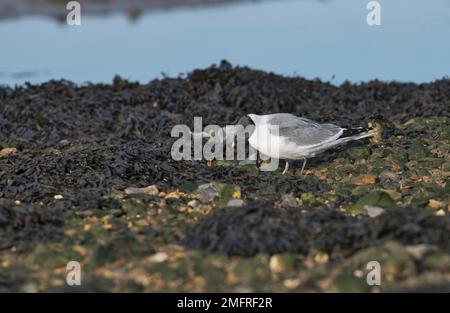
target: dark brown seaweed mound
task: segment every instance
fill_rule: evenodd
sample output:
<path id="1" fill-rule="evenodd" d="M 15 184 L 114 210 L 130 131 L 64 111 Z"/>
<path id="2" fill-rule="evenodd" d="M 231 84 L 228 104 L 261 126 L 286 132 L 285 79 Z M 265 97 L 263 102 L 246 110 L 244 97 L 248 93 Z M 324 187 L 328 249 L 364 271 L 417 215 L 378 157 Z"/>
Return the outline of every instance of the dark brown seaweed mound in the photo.
<path id="1" fill-rule="evenodd" d="M 324 209 L 312 209 L 305 213 L 301 213 L 299 208 L 276 208 L 259 204 L 253 204 L 238 208 L 227 208 L 211 216 L 207 216 L 188 232 L 181 242 L 188 247 L 231 255 L 250 256 L 259 253 L 266 253 L 273 254 L 287 252 L 306 254 L 312 249 L 326 252 L 330 254 L 334 252 L 343 252 L 348 255 L 366 247 L 378 245 L 390 240 L 413 244 L 425 243 L 440 246 L 446 249 L 450 249 L 450 217 L 441 218 L 426 212 L 411 208 L 393 209 L 374 219 L 367 217 L 353 217 L 345 215 L 334 210 Z"/>
<path id="2" fill-rule="evenodd" d="M 0 249 L 9 247 L 14 243 L 19 241 L 32 239 L 37 240 L 43 239 L 46 240 L 54 240 L 60 238 L 60 228 L 63 223 L 60 217 L 53 211 L 41 205 L 32 205 L 15 203 L 11 201 L 0 199 Z"/>

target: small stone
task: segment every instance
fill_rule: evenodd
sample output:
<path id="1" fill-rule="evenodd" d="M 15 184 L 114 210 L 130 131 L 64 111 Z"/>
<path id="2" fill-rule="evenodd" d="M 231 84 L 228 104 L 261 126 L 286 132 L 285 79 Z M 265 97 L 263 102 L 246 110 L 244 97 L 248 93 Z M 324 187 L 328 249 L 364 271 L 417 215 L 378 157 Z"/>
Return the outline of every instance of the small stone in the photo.
<path id="1" fill-rule="evenodd" d="M 287 194 L 285 194 L 281 196 L 281 206 L 288 207 L 294 207 L 298 206 L 297 200 L 296 200 L 295 196 L 291 193 Z"/>
<path id="2" fill-rule="evenodd" d="M 432 199 L 430 199 L 428 203 L 428 206 L 433 209 L 437 209 L 436 210 L 445 208 L 445 204 L 444 202 Z"/>
<path id="3" fill-rule="evenodd" d="M 279 273 L 287 272 L 289 270 L 293 268 L 294 261 L 292 257 L 289 255 L 283 254 L 276 254 L 272 256 L 271 257 L 269 263 L 269 267 L 272 273 L 276 274 Z"/>
<path id="4" fill-rule="evenodd" d="M 329 260 L 329 255 L 326 253 L 324 253 L 320 252 L 322 253 L 317 253 L 314 257 L 314 261 L 319 264 L 323 264 L 328 262 Z"/>
<path id="5" fill-rule="evenodd" d="M 198 206 L 199 204 L 200 206 L 200 202 L 197 200 L 196 199 L 189 201 L 187 204 L 189 207 L 194 208 Z"/>
<path id="6" fill-rule="evenodd" d="M 242 207 L 244 205 L 244 201 L 240 199 L 233 199 L 229 201 L 228 200 L 227 206 L 230 207 Z"/>
<path id="7" fill-rule="evenodd" d="M 306 192 L 308 193 L 304 193 L 301 195 L 301 199 L 303 203 L 308 204 L 313 206 L 317 204 L 318 204 L 318 202 L 315 197 L 313 193 L 311 192 Z"/>
<path id="8" fill-rule="evenodd" d="M 374 175 L 370 174 L 367 174 L 360 177 L 355 178 L 353 181 L 354 184 L 360 186 L 364 185 L 375 184 L 376 180 L 376 178 Z"/>
<path id="9" fill-rule="evenodd" d="M 180 194 L 176 192 L 171 192 L 168 194 L 166 194 L 164 198 L 166 199 L 164 200 L 172 199 L 176 199 L 177 201 L 180 197 Z"/>
<path id="10" fill-rule="evenodd" d="M 435 212 L 436 217 L 437 216 L 445 216 L 446 214 L 444 210 L 442 209 Z"/>
<path id="11" fill-rule="evenodd" d="M 12 154 L 16 153 L 17 151 L 17 149 L 13 147 L 9 147 L 11 148 L 6 148 L 0 149 L 0 157 L 6 156 Z"/>
<path id="12" fill-rule="evenodd" d="M 358 200 L 356 204 L 351 207 L 351 212 L 356 215 L 365 213 L 364 206 L 375 206 L 387 209 L 387 208 L 391 208 L 395 206 L 395 201 L 385 192 L 377 191 L 373 191 L 366 194 Z"/>
<path id="13" fill-rule="evenodd" d="M 157 196 L 159 193 L 159 191 L 156 185 L 152 185 L 147 187 L 141 188 L 130 187 L 125 189 L 125 193 L 129 195 L 138 194 L 145 194 L 153 196 Z"/>
<path id="14" fill-rule="evenodd" d="M 219 193 L 215 184 L 213 183 L 207 183 L 209 184 L 204 184 L 199 186 L 197 189 L 196 193 L 200 200 L 204 202 L 207 202 L 212 201 L 217 197 L 219 197 Z"/>
<path id="15" fill-rule="evenodd" d="M 298 278 L 290 278 L 292 279 L 288 279 L 284 280 L 283 285 L 288 289 L 295 289 L 301 284 L 301 280 Z"/>
<path id="16" fill-rule="evenodd" d="M 354 147 L 350 149 L 347 152 L 351 159 L 355 160 L 362 159 L 367 159 L 370 155 L 370 151 L 368 147 Z"/>
<path id="17" fill-rule="evenodd" d="M 432 249 L 432 246 L 431 246 L 427 244 L 420 244 L 416 245 L 406 246 L 406 251 L 412 255 L 415 258 L 419 260 L 429 251 Z"/>
<path id="18" fill-rule="evenodd" d="M 355 270 L 353 273 L 354 276 L 360 278 L 364 276 L 364 272 L 361 270 Z"/>
<path id="19" fill-rule="evenodd" d="M 364 205 L 363 209 L 366 211 L 369 216 L 369 217 L 374 218 L 384 213 L 386 211 L 382 208 L 377 206 L 369 205 Z"/>
<path id="20" fill-rule="evenodd" d="M 73 229 L 69 229 L 65 231 L 64 230 L 64 234 L 69 237 L 72 237 L 76 235 L 77 234 L 77 230 Z"/>
<path id="21" fill-rule="evenodd" d="M 392 200 L 396 201 L 396 202 L 401 200 L 402 199 L 402 195 L 398 192 L 396 190 L 390 189 L 378 189 L 378 191 L 383 192 L 389 195 Z"/>
<path id="22" fill-rule="evenodd" d="M 161 263 L 169 259 L 169 255 L 165 252 L 158 252 L 148 257 L 148 261 L 152 263 Z"/>

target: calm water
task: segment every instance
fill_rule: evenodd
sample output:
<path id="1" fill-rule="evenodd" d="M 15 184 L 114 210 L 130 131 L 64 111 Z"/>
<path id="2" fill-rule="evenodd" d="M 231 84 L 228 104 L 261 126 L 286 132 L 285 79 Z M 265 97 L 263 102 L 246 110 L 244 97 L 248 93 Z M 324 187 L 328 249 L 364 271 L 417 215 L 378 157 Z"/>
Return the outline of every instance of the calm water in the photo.
<path id="1" fill-rule="evenodd" d="M 272 1 L 215 8 L 168 11 L 149 13 L 134 22 L 121 15 L 102 17 L 82 16 L 82 26 L 74 27 L 43 17 L 30 17 L 0 21 L 0 84 L 16 85 L 29 81 L 35 83 L 62 78 L 81 83 L 88 82 L 110 82 L 115 74 L 144 83 L 161 76 L 161 72 L 173 77 L 197 68 L 204 68 L 225 58 L 235 65 L 243 65 L 287 75 L 299 75 L 309 78 L 317 78 L 337 84 L 347 80 L 358 82 L 372 79 L 428 82 L 450 74 L 450 0 L 381 0 L 381 26 L 369 27 L 366 22 L 366 0 L 292 1 Z"/>

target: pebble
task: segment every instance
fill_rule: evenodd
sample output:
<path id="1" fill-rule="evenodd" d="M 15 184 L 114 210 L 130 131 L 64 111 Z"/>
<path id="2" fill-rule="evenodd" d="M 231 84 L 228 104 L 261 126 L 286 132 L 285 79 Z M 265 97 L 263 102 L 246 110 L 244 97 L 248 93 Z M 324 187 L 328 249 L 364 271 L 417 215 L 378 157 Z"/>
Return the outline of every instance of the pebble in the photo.
<path id="1" fill-rule="evenodd" d="M 233 200 L 229 200 L 227 204 L 228 207 L 240 207 L 244 206 L 245 202 L 243 200 L 239 199 L 231 199 Z"/>
<path id="2" fill-rule="evenodd" d="M 212 201 L 217 197 L 219 197 L 219 193 L 214 183 L 207 183 L 209 184 L 204 184 L 199 186 L 197 189 L 196 193 L 200 199 L 202 201 L 207 202 Z"/>
<path id="3" fill-rule="evenodd" d="M 415 258 L 419 260 L 429 251 L 432 249 L 432 246 L 427 244 L 419 244 L 417 245 L 405 246 L 406 251 L 412 255 Z"/>
<path id="4" fill-rule="evenodd" d="M 153 185 L 149 186 L 141 188 L 129 187 L 125 189 L 125 193 L 129 195 L 138 194 L 145 194 L 153 196 L 157 196 L 159 193 L 159 191 L 156 185 Z"/>
<path id="5" fill-rule="evenodd" d="M 432 199 L 430 199 L 428 203 L 428 206 L 433 209 L 443 209 L 445 207 L 445 203 L 444 202 Z"/>
<path id="6" fill-rule="evenodd" d="M 282 195 L 281 200 L 281 206 L 294 207 L 298 206 L 297 200 L 296 200 L 295 196 L 291 193 L 287 194 Z"/>
<path id="7" fill-rule="evenodd" d="M 17 149 L 13 147 L 11 148 L 6 148 L 0 149 L 0 157 L 6 156 L 10 154 L 16 153 L 17 151 Z"/>
<path id="8" fill-rule="evenodd" d="M 187 204 L 188 206 L 194 208 L 196 207 L 201 203 L 197 200 L 196 199 L 189 201 Z"/>
<path id="9" fill-rule="evenodd" d="M 270 257 L 269 266 L 270 269 L 272 273 L 276 274 L 285 272 L 292 268 L 293 260 L 289 255 L 285 255 L 275 254 Z"/>
<path id="10" fill-rule="evenodd" d="M 382 208 L 377 206 L 369 205 L 364 205 L 364 209 L 367 213 L 370 216 L 368 217 L 374 218 L 384 213 L 386 211 Z"/>
<path id="11" fill-rule="evenodd" d="M 148 260 L 149 261 L 153 263 L 161 263 L 169 259 L 169 255 L 165 252 L 157 252 L 149 257 Z"/>

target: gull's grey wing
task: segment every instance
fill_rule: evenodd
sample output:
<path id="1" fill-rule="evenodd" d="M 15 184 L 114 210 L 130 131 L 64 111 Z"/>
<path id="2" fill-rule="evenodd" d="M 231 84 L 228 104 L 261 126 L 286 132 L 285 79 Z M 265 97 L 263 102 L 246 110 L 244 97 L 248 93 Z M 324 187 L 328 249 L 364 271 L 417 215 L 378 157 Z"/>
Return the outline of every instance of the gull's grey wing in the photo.
<path id="1" fill-rule="evenodd" d="M 341 127 L 333 124 L 320 124 L 305 118 L 297 117 L 291 114 L 279 113 L 281 114 L 275 114 L 269 118 L 267 122 L 271 125 L 278 125 L 278 135 L 285 138 L 289 141 L 293 142 L 297 145 L 302 146 L 317 145 L 337 138 L 342 134 L 343 130 Z"/>

